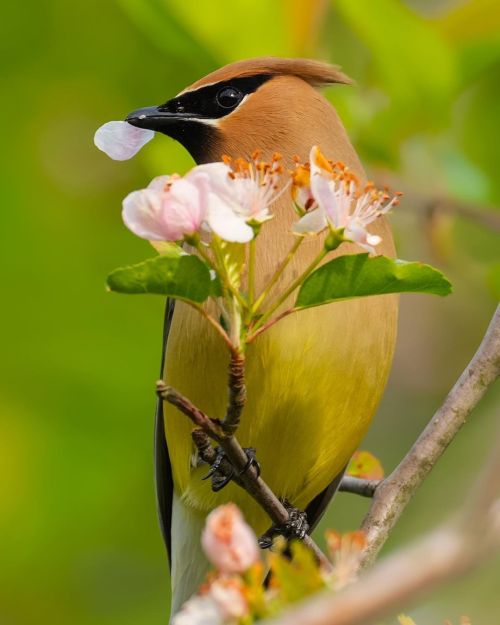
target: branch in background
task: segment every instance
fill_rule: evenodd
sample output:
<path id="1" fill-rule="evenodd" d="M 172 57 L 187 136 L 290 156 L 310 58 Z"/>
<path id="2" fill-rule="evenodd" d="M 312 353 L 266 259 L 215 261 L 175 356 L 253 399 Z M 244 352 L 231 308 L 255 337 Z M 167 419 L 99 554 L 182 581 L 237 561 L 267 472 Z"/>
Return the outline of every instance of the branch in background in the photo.
<path id="1" fill-rule="evenodd" d="M 425 195 L 417 192 L 411 189 L 405 188 L 405 184 L 398 177 L 394 176 L 387 172 L 380 172 L 377 182 L 377 186 L 381 188 L 386 185 L 403 191 L 407 202 L 408 210 L 413 210 L 420 213 L 424 216 L 430 216 L 437 212 L 445 213 L 458 216 L 478 224 L 495 231 L 500 231 L 500 212 L 498 207 L 487 206 L 461 200 L 457 198 L 446 197 L 437 195 L 433 196 Z"/>
<path id="2" fill-rule="evenodd" d="M 235 472 L 236 483 L 246 490 L 261 506 L 277 526 L 285 526 L 289 520 L 289 513 L 281 502 L 260 476 L 254 465 L 248 466 L 248 457 L 234 435 L 228 436 L 223 432 L 221 423 L 210 418 L 174 389 L 165 385 L 164 380 L 158 380 L 156 388 L 159 397 L 175 406 L 193 422 L 198 428 L 193 434 L 193 439 L 202 458 L 210 463 L 214 460 L 214 451 L 208 440 L 215 440 L 225 453 L 228 460 Z M 331 570 L 331 564 L 310 536 L 306 535 L 303 541 L 314 553 L 323 567 L 327 570 Z"/>
<path id="3" fill-rule="evenodd" d="M 498 306 L 481 344 L 473 358 L 452 389 L 446 399 L 400 464 L 376 489 L 371 507 L 361 527 L 367 536 L 367 546 L 362 566 L 371 565 L 406 506 L 464 423 L 467 417 L 483 396 L 487 389 L 500 375 L 500 306 Z"/>
<path id="4" fill-rule="evenodd" d="M 322 594 L 294 608 L 276 620 L 268 621 L 268 625 L 366 625 L 394 613 L 416 599 L 474 568 L 500 548 L 500 444 L 498 440 L 495 448 L 479 479 L 457 518 L 441 526 L 409 547 L 400 550 L 379 563 L 356 583 L 336 594 Z"/>
<path id="5" fill-rule="evenodd" d="M 340 492 L 346 492 L 370 498 L 373 497 L 378 487 L 382 482 L 382 480 L 374 480 L 359 478 L 347 475 L 344 475 L 340 484 L 339 489 Z"/>

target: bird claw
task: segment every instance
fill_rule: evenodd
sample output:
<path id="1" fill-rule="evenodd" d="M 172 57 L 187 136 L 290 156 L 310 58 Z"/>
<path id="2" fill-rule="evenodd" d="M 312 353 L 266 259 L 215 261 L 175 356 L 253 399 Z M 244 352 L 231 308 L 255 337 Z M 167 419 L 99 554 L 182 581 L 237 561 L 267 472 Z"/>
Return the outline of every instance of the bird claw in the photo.
<path id="1" fill-rule="evenodd" d="M 272 546 L 275 536 L 282 536 L 289 540 L 294 538 L 303 540 L 309 531 L 309 526 L 306 512 L 300 510 L 292 506 L 285 500 L 284 505 L 289 514 L 289 519 L 283 526 L 273 525 L 259 538 L 258 542 L 261 549 L 266 549 Z"/>
<path id="2" fill-rule="evenodd" d="M 217 493 L 228 484 L 234 478 L 245 474 L 253 465 L 257 472 L 257 477 L 260 476 L 261 470 L 260 464 L 256 458 L 256 450 L 253 448 L 243 448 L 246 454 L 248 459 L 244 468 L 236 474 L 235 470 L 230 464 L 224 451 L 219 447 L 215 447 L 216 457 L 208 473 L 202 477 L 202 481 L 211 478 L 212 482 L 212 490 Z"/>
<path id="3" fill-rule="evenodd" d="M 239 473 L 240 476 L 244 474 L 253 466 L 256 468 L 257 477 L 260 477 L 261 471 L 261 466 L 256 457 L 256 452 L 255 448 L 250 447 L 248 448 L 244 448 L 244 450 L 248 459 L 245 466 Z"/>

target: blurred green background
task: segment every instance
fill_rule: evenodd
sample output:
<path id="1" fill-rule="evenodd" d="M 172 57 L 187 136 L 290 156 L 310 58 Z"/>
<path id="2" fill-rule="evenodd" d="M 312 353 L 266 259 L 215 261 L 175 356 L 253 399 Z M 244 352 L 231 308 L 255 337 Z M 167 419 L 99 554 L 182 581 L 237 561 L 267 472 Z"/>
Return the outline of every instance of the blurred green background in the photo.
<path id="1" fill-rule="evenodd" d="M 179 145 L 161 135 L 130 162 L 114 163 L 93 147 L 94 129 L 142 105 L 159 104 L 205 73 L 232 60 L 256 55 L 309 56 L 339 63 L 358 85 L 331 87 L 326 93 L 338 109 L 371 176 L 407 193 L 393 218 L 400 258 L 428 260 L 444 270 L 454 283 L 456 292 L 445 300 L 422 296 L 403 297 L 398 348 L 390 385 L 364 447 L 376 453 L 389 471 L 399 460 L 472 355 L 500 295 L 499 179 L 500 9 L 497 0 L 338 0 L 334 1 L 250 0 L 180 2 L 174 0 L 40 1 L 3 4 L 1 34 L 3 224 L 0 229 L 3 285 L 0 394 L 0 623 L 4 625 L 97 625 L 160 624 L 168 621 L 169 584 L 166 558 L 156 520 L 152 463 L 153 389 L 159 366 L 163 305 L 161 298 L 126 298 L 105 293 L 103 280 L 110 269 L 146 258 L 152 250 L 123 227 L 120 217 L 121 199 L 131 190 L 145 186 L 152 176 L 190 167 L 190 159 Z M 435 524 L 459 505 L 494 434 L 500 396 L 499 389 L 492 389 L 410 506 L 387 547 L 388 551 Z M 467 613 L 476 625 L 494 625 L 500 611 L 498 587 L 499 560 L 409 610 L 421 625 L 435 624 Z M 348 495 L 339 495 L 323 526 L 355 529 L 368 503 Z"/>

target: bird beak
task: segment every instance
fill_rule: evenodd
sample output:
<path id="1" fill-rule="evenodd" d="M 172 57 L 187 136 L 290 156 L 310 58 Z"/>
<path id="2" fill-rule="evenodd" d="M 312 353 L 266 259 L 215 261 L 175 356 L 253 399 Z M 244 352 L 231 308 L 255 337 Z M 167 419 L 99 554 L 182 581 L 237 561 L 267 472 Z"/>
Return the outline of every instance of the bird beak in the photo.
<path id="1" fill-rule="evenodd" d="M 168 128 L 174 124 L 182 120 L 183 115 L 167 111 L 162 107 L 153 106 L 138 109 L 128 114 L 125 121 L 136 127 L 161 132 L 168 134 Z"/>

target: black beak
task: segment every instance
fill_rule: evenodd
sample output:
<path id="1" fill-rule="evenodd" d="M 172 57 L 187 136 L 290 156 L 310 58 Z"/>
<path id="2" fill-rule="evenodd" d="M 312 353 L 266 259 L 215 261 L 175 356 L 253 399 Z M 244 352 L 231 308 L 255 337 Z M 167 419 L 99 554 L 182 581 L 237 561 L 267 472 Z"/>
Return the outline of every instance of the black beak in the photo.
<path id="1" fill-rule="evenodd" d="M 125 121 L 136 127 L 166 133 L 164 134 L 169 134 L 169 127 L 171 128 L 173 124 L 177 123 L 182 120 L 183 115 L 170 112 L 161 107 L 152 106 L 138 109 L 128 114 Z"/>

